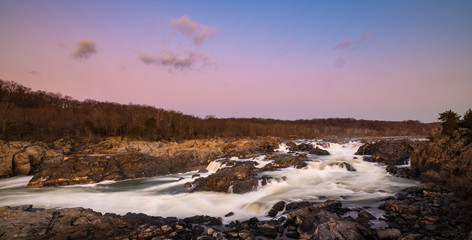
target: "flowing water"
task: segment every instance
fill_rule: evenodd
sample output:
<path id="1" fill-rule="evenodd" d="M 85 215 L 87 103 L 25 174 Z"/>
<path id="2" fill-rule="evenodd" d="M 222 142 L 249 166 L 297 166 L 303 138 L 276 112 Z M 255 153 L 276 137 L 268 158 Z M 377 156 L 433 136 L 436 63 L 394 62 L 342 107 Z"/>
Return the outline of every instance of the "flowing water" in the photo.
<path id="1" fill-rule="evenodd" d="M 306 168 L 300 169 L 288 168 L 278 171 L 261 173 L 278 178 L 286 177 L 286 181 L 273 181 L 265 186 L 261 186 L 255 191 L 243 194 L 204 192 L 187 193 L 184 184 L 193 181 L 192 176 L 195 172 L 121 181 L 50 188 L 30 189 L 24 188 L 32 177 L 19 177 L 0 180 L 0 206 L 11 206 L 27 204 L 31 204 L 35 207 L 48 208 L 58 208 L 81 207 L 90 208 L 98 212 L 124 214 L 128 212 L 141 213 L 154 216 L 173 216 L 181 218 L 196 215 L 207 215 L 221 217 L 226 222 L 237 219 L 247 219 L 251 217 L 264 217 L 273 205 L 280 200 L 291 202 L 304 200 L 323 201 L 330 199 L 342 201 L 344 206 L 356 207 L 375 206 L 379 199 L 391 196 L 401 189 L 412 186 L 419 186 L 418 182 L 389 175 L 382 165 L 363 161 L 360 155 L 358 160 L 354 154 L 361 144 L 358 142 L 321 144 L 316 141 L 303 141 L 316 145 L 330 152 L 329 156 L 307 155 L 311 160 Z M 213 161 L 208 166 L 208 173 L 199 173 L 202 178 L 225 166 L 218 161 Z M 256 161 L 261 167 L 271 162 L 263 156 L 252 159 L 231 158 L 240 161 Z M 342 166 L 343 162 L 349 163 L 358 171 L 348 171 Z M 281 153 L 288 153 L 287 147 L 282 143 L 277 151 Z M 223 217 L 230 212 L 235 214 L 230 217 Z"/>

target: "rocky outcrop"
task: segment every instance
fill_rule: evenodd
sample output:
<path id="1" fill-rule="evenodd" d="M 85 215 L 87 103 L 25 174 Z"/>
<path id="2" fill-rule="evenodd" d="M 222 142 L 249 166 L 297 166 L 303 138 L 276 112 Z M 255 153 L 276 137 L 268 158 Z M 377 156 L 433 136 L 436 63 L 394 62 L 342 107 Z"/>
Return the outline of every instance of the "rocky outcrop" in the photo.
<path id="1" fill-rule="evenodd" d="M 278 139 L 252 140 L 192 140 L 181 143 L 167 143 L 123 140 L 119 138 L 110 138 L 92 145 L 58 162 L 45 162 L 41 166 L 41 171 L 36 174 L 27 187 L 38 187 L 57 186 L 100 182 L 106 180 L 120 180 L 169 174 L 204 168 L 213 160 L 234 154 L 241 156 L 258 152 L 272 151 L 278 143 Z"/>
<path id="2" fill-rule="evenodd" d="M 347 220 L 328 210 L 330 208 L 342 207 L 340 201 L 327 201 L 323 203 L 313 204 L 310 206 L 301 208 L 287 214 L 287 220 L 290 225 L 295 226 L 300 238 L 305 239 L 341 239 L 339 240 L 348 239 L 361 239 L 372 238 L 372 234 L 367 229 L 357 222 Z"/>
<path id="3" fill-rule="evenodd" d="M 59 163 L 51 164 L 47 165 L 45 169 L 34 175 L 28 184 L 28 188 L 46 187 L 61 186 L 65 185 L 94 183 L 107 180 L 121 180 L 148 177 L 186 171 L 199 168 L 206 162 L 196 159 L 189 160 L 185 158 L 163 159 L 140 153 L 124 153 L 122 154 L 91 156 L 79 156 L 68 158 Z"/>
<path id="4" fill-rule="evenodd" d="M 249 162 L 236 162 L 232 167 L 228 167 L 222 168 L 217 170 L 217 172 L 205 178 L 200 178 L 195 180 L 192 185 L 194 191 L 211 191 L 222 192 L 243 193 L 251 191 L 257 188 L 259 179 L 256 176 L 255 168 L 253 163 Z"/>
<path id="5" fill-rule="evenodd" d="M 312 144 L 303 143 L 297 144 L 291 141 L 290 141 L 286 143 L 286 144 L 290 151 L 309 151 L 313 149 L 314 148 Z"/>
<path id="6" fill-rule="evenodd" d="M 336 211 L 342 208 L 341 203 L 337 201 L 329 201 L 322 203 L 294 204 L 299 208 L 285 208 L 288 212 L 287 218 L 283 217 L 267 220 L 260 220 L 255 217 L 244 221 L 234 221 L 224 226 L 220 218 L 205 216 L 195 216 L 182 219 L 171 217 L 166 218 L 129 213 L 123 216 L 112 214 L 101 214 L 89 209 L 80 208 L 60 209 L 38 209 L 31 206 L 0 207 L 0 239 L 7 239 L 250 239 L 299 238 L 306 239 L 310 238 L 321 239 L 375 239 L 371 232 L 358 223 L 340 217 Z M 285 202 L 279 202 L 272 208 L 282 212 Z"/>
<path id="7" fill-rule="evenodd" d="M 3 239 L 155 239 L 193 239 L 203 234 L 204 227 L 209 226 L 221 226 L 221 219 L 204 216 L 197 216 L 183 219 L 155 217 L 147 216 L 143 214 L 133 214 L 129 213 L 124 216 L 120 216 L 113 214 L 107 214 L 103 215 L 89 209 L 79 208 L 62 209 L 58 210 L 48 209 L 37 209 L 30 206 L 21 206 L 17 207 L 0 207 L 0 238 Z"/>
<path id="8" fill-rule="evenodd" d="M 396 194 L 396 198 L 387 201 L 379 207 L 385 209 L 386 213 L 384 217 L 390 228 L 397 230 L 395 236 L 401 231 L 402 239 L 466 239 L 472 229 L 472 204 L 469 199 L 465 200 L 455 197 L 453 193 L 441 191 L 442 187 L 436 184 L 428 183 L 423 188 L 419 187 L 408 188 Z M 389 232 L 380 232 L 379 236 L 395 234 L 391 231 Z"/>
<path id="9" fill-rule="evenodd" d="M 411 168 L 418 173 L 422 181 L 426 183 L 431 182 L 441 185 L 445 190 L 453 192 L 464 198 L 468 198 L 472 197 L 472 168 L 472 143 L 469 143 L 467 137 L 462 137 L 458 133 L 453 137 L 437 134 L 432 142 L 425 142 L 417 147 L 411 157 Z"/>
<path id="10" fill-rule="evenodd" d="M 70 153 L 72 147 L 66 140 L 58 140 L 50 146 L 40 142 L 36 143 L 14 141 L 8 142 L 0 141 L 0 178 L 31 175 L 40 171 L 44 165 L 48 164 L 61 162 L 64 156 Z"/>
<path id="11" fill-rule="evenodd" d="M 318 147 L 316 147 L 308 152 L 311 154 L 320 155 L 330 155 L 330 153 L 326 150 L 321 149 Z"/>
<path id="12" fill-rule="evenodd" d="M 411 141 L 403 139 L 401 140 L 382 140 L 377 142 L 371 143 L 367 143 L 361 146 L 355 154 L 358 155 L 372 155 L 369 157 L 364 157 L 364 160 L 368 161 L 377 162 L 383 163 L 387 165 L 400 165 L 405 164 L 410 157 L 414 149 Z"/>

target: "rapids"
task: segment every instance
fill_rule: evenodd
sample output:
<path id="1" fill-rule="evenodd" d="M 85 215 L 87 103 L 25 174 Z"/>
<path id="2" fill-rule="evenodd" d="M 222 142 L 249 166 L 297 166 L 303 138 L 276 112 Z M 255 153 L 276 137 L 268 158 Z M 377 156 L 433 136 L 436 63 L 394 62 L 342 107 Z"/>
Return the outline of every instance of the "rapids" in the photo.
<path id="1" fill-rule="evenodd" d="M 412 186 L 418 186 L 420 182 L 391 176 L 385 170 L 385 166 L 375 163 L 363 161 L 361 156 L 353 155 L 362 143 L 355 141 L 341 144 L 337 143 L 323 143 L 313 140 L 303 142 L 312 144 L 329 151 L 331 155 L 327 156 L 307 155 L 311 161 L 305 169 L 288 168 L 278 171 L 261 173 L 276 178 L 286 177 L 286 181 L 273 181 L 255 191 L 243 194 L 218 193 L 214 192 L 200 192 L 188 193 L 184 187 L 185 182 L 193 182 L 192 176 L 196 171 L 184 173 L 148 178 L 61 187 L 33 189 L 24 188 L 32 176 L 4 179 L 0 179 L 0 206 L 11 206 L 27 204 L 31 204 L 35 207 L 48 208 L 61 208 L 80 207 L 89 208 L 104 213 L 126 214 L 127 212 L 142 213 L 153 216 L 173 216 L 181 218 L 197 215 L 208 215 L 218 217 L 222 217 L 225 223 L 236 219 L 241 220 L 253 217 L 264 218 L 275 203 L 281 200 L 289 202 L 305 200 L 318 201 L 324 201 L 330 199 L 342 201 L 344 206 L 359 207 L 370 207 L 378 205 L 378 200 L 392 195 L 404 188 Z M 206 177 L 224 166 L 218 161 L 212 161 L 207 168 L 209 173 L 199 173 L 201 177 Z M 262 156 L 252 159 L 231 158 L 240 161 L 256 161 L 262 167 L 272 161 Z M 347 162 L 358 171 L 348 171 L 337 163 Z M 284 143 L 276 150 L 280 153 L 287 153 L 288 149 Z M 228 212 L 233 212 L 234 216 L 224 217 Z"/>

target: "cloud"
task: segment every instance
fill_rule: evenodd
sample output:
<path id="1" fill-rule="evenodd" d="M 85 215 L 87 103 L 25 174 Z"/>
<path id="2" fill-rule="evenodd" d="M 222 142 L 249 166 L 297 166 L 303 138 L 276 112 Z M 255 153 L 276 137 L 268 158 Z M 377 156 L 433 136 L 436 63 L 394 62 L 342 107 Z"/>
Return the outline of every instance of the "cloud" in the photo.
<path id="1" fill-rule="evenodd" d="M 356 48 L 364 41 L 372 37 L 372 34 L 370 33 L 368 33 L 364 35 L 357 41 L 353 42 L 349 40 L 345 40 L 340 42 L 335 46 L 332 48 L 331 49 L 331 50 L 342 49 L 352 48 Z"/>
<path id="2" fill-rule="evenodd" d="M 370 33 L 368 33 L 363 36 L 362 37 L 360 40 L 360 42 L 361 42 L 370 38 L 371 36 L 372 38 L 372 34 Z"/>
<path id="3" fill-rule="evenodd" d="M 349 40 L 344 40 L 346 41 L 342 41 L 336 45 L 336 46 L 332 48 L 333 50 L 338 49 L 342 49 L 350 47 L 352 44 L 353 43 Z"/>
<path id="4" fill-rule="evenodd" d="M 41 76 L 41 73 L 40 72 L 35 70 L 32 70 L 27 73 L 35 76 Z"/>
<path id="5" fill-rule="evenodd" d="M 209 27 L 197 22 L 192 21 L 191 19 L 184 15 L 181 18 L 172 20 L 171 24 L 174 31 L 177 30 L 184 34 L 189 36 L 193 38 L 193 41 L 195 45 L 199 45 L 209 36 L 210 36 L 216 32 L 216 29 L 212 28 L 210 29 Z"/>
<path id="6" fill-rule="evenodd" d="M 77 42 L 77 49 L 72 54 L 73 57 L 77 59 L 87 59 L 91 57 L 91 55 L 96 54 L 97 52 L 95 43 L 91 40 L 81 40 Z"/>
<path id="7" fill-rule="evenodd" d="M 200 63 L 204 65 L 207 64 L 210 58 L 207 56 L 201 53 L 189 50 L 182 54 L 175 53 L 167 49 L 164 49 L 157 55 L 140 54 L 139 58 L 143 63 L 148 64 L 155 64 L 170 68 L 178 69 L 182 70 L 185 69 L 190 68 L 197 63 Z"/>

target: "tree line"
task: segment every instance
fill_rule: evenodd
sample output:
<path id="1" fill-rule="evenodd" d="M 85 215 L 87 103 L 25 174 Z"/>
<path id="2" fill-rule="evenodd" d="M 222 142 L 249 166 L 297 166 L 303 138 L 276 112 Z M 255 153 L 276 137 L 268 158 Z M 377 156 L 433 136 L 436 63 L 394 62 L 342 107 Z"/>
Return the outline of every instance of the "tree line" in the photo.
<path id="1" fill-rule="evenodd" d="M 210 116 L 202 118 L 171 110 L 166 110 L 151 106 L 135 104 L 121 104 L 110 102 L 101 102 L 93 100 L 78 101 L 68 96 L 42 91 L 33 91 L 29 88 L 15 82 L 0 80 L 0 139 L 7 140 L 30 140 L 51 141 L 61 138 L 92 139 L 98 139 L 109 136 L 120 136 L 153 141 L 216 138 L 262 137 L 271 136 L 289 138 L 315 138 L 332 136 L 343 137 L 388 136 L 425 136 L 434 128 L 439 127 L 437 123 L 424 124 L 418 121 L 386 121 L 358 120 L 351 118 L 339 118 L 300 120 L 295 121 L 257 118 L 217 118 Z"/>

